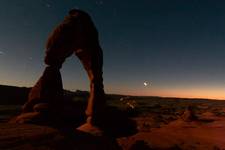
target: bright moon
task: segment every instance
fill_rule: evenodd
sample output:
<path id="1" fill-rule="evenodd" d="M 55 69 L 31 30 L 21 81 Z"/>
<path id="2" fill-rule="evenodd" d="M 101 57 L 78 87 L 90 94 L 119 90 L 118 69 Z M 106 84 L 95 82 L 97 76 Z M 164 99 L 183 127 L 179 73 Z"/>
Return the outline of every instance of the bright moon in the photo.
<path id="1" fill-rule="evenodd" d="M 144 82 L 144 86 L 147 86 L 149 84 L 146 82 Z"/>

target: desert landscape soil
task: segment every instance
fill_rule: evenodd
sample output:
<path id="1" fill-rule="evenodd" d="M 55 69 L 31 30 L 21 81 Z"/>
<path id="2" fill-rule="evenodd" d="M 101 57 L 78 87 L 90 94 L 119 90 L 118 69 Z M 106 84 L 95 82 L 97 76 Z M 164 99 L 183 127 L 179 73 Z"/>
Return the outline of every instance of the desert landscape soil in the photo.
<path id="1" fill-rule="evenodd" d="M 65 108 L 68 112 L 65 116 L 64 121 L 60 119 L 57 121 L 65 123 L 70 127 L 68 128 L 58 128 L 47 125 L 37 125 L 29 123 L 21 124 L 11 123 L 7 123 L 9 119 L 19 114 L 21 106 L 15 105 L 1 105 L 0 110 L 0 150 L 63 150 L 67 149 L 74 150 L 87 150 L 85 149 L 98 150 L 121 150 L 119 149 L 128 150 L 225 150 L 225 101 L 190 99 L 163 98 L 157 97 L 143 97 L 113 96 L 109 96 L 108 105 L 112 106 L 112 113 L 108 117 L 106 123 L 110 134 L 114 136 L 95 136 L 77 131 L 76 129 L 76 115 L 81 116 L 85 105 L 76 103 Z M 84 101 L 84 95 L 80 96 L 72 96 L 73 99 L 77 101 Z M 133 126 L 135 121 L 137 131 L 133 132 Z"/>
<path id="2" fill-rule="evenodd" d="M 212 122 L 213 117 L 210 117 L 210 122 L 204 122 L 207 120 L 186 122 L 181 119 L 176 120 L 171 122 L 167 125 L 163 125 L 158 128 L 152 128 L 148 131 L 142 131 L 130 137 L 126 137 L 118 139 L 119 144 L 125 149 L 132 149 L 133 145 L 138 145 L 138 147 L 147 147 L 150 149 L 166 149 L 197 150 L 221 150 L 225 149 L 225 117 L 215 117 Z M 141 124 L 141 122 L 138 123 Z"/>
<path id="3" fill-rule="evenodd" d="M 182 118 L 172 121 L 167 124 L 161 124 L 157 127 L 155 122 L 149 117 L 145 118 L 139 117 L 133 119 L 137 121 L 139 131 L 138 133 L 128 137 L 123 137 L 115 139 L 105 136 L 99 137 L 80 132 L 74 129 L 57 129 L 45 126 L 41 126 L 32 124 L 23 124 L 1 123 L 0 126 L 0 150 L 7 150 L 55 150 L 70 149 L 79 150 L 94 149 L 113 150 L 119 149 L 128 150 L 136 150 L 134 149 L 143 150 L 192 150 L 221 150 L 225 149 L 225 117 L 219 117 L 209 112 L 206 112 L 199 116 L 198 120 L 185 122 Z"/>

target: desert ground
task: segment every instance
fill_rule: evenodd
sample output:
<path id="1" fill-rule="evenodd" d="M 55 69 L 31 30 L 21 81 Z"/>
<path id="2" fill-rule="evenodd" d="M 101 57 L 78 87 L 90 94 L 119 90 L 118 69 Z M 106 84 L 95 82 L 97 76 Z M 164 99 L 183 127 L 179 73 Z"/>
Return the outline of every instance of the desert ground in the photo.
<path id="1" fill-rule="evenodd" d="M 15 103 L 13 99 L 9 104 L 1 104 L 0 109 L 0 149 L 3 150 L 15 149 L 19 150 L 24 149 L 38 150 L 57 149 L 85 149 L 112 149 L 135 150 L 221 150 L 225 149 L 225 101 L 219 100 L 196 99 L 151 97 L 144 97 L 117 95 L 107 95 L 108 103 L 110 109 L 113 110 L 106 120 L 107 128 L 108 132 L 107 137 L 99 138 L 81 134 L 75 131 L 75 127 L 79 125 L 85 119 L 80 119 L 76 125 L 76 117 L 74 117 L 74 124 L 70 121 L 72 117 L 59 121 L 66 121 L 70 124 L 70 128 L 60 128 L 46 124 L 40 124 L 31 121 L 26 124 L 17 124 L 9 123 L 13 117 L 20 113 L 21 108 L 21 104 Z M 73 113 L 82 116 L 87 96 L 88 93 L 80 91 L 74 92 L 76 93 L 65 91 L 65 96 L 75 102 L 75 106 L 70 105 L 65 110 L 69 111 L 65 116 L 72 116 Z M 73 138 L 67 134 L 61 134 L 64 133 L 69 133 L 69 135 L 74 132 Z M 75 111 L 73 110 L 79 107 L 80 108 Z"/>
<path id="2" fill-rule="evenodd" d="M 225 149 L 225 106 L 223 101 L 197 100 L 191 99 L 187 100 L 177 99 L 168 99 L 168 98 L 157 100 L 151 100 L 142 100 L 142 106 L 139 106 L 141 113 L 133 118 L 137 123 L 138 133 L 129 137 L 124 137 L 118 139 L 119 144 L 125 149 L 132 149 L 138 147 L 145 147 L 142 149 L 168 149 L 197 150 L 208 150 Z M 141 100 L 138 101 L 141 103 Z"/>

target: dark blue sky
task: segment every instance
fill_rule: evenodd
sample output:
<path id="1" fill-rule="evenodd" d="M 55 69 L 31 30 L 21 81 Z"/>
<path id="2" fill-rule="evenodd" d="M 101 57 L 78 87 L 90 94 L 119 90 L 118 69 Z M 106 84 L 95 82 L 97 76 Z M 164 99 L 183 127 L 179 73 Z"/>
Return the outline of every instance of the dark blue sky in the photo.
<path id="1" fill-rule="evenodd" d="M 225 99 L 225 1 L 203 0 L 141 0 L 137 1 L 105 0 L 92 1 L 84 0 L 10 0 L 0 0 L 0 7 L 0 84 L 24 86 L 32 86 L 41 75 L 45 65 L 43 64 L 44 48 L 45 42 L 49 34 L 56 25 L 63 20 L 63 18 L 71 8 L 79 8 L 88 12 L 92 17 L 99 31 L 101 44 L 104 51 L 104 80 L 106 92 L 139 95 L 157 95 L 164 96 L 195 97 L 216 98 Z M 61 71 L 63 76 L 64 88 L 74 90 L 79 89 L 86 90 L 90 89 L 87 77 L 79 61 L 76 57 L 72 56 L 65 63 Z M 149 86 L 144 86 L 143 82 L 148 82 Z"/>

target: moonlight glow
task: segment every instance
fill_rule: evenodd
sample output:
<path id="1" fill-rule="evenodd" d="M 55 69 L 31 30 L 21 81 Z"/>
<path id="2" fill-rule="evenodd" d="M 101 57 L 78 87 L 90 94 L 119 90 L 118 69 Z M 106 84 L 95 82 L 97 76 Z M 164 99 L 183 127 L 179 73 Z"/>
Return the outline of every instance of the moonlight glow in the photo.
<path id="1" fill-rule="evenodd" d="M 149 85 L 147 84 L 149 83 L 145 82 L 143 83 L 145 87 Z"/>

